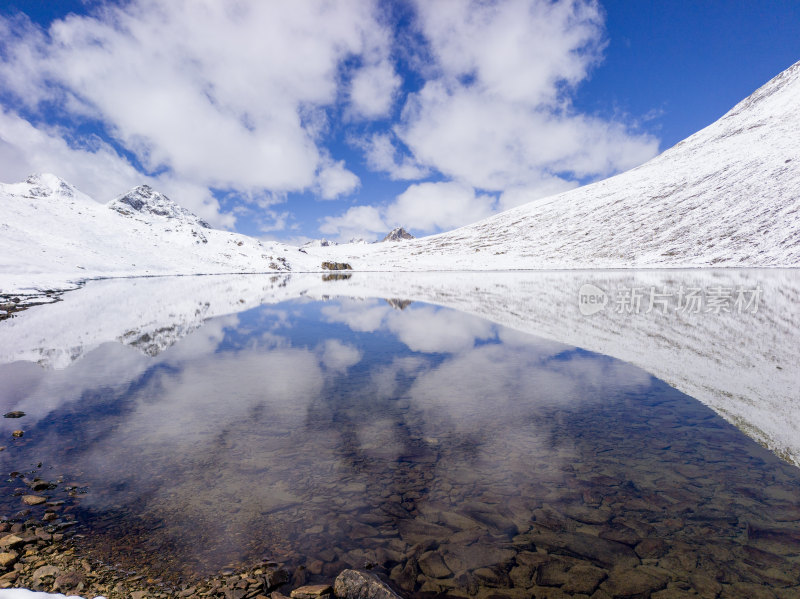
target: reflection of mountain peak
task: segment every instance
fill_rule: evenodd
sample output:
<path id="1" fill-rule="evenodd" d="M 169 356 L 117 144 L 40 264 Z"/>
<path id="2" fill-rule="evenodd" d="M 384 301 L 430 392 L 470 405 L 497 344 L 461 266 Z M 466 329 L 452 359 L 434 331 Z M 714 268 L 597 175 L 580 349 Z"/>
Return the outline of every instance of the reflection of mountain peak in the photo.
<path id="1" fill-rule="evenodd" d="M 159 327 L 152 331 L 132 330 L 125 333 L 118 339 L 121 343 L 135 347 L 146 355 L 153 357 L 158 355 L 173 345 L 178 341 L 187 335 L 200 327 L 203 323 L 203 319 L 198 320 L 190 323 L 178 323 L 163 327 Z"/>
<path id="2" fill-rule="evenodd" d="M 399 310 L 403 310 L 413 303 L 413 300 L 405 300 L 394 298 L 385 298 L 385 301 L 393 308 Z"/>

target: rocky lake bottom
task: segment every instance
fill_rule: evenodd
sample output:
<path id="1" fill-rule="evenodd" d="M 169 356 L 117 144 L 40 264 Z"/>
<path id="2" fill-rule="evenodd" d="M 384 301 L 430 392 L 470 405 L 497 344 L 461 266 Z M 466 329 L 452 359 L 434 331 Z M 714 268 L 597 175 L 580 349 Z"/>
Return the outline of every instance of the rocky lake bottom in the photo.
<path id="1" fill-rule="evenodd" d="M 0 365 L 0 399 L 25 415 L 2 420 L 0 508 L 0 585 L 108 596 L 214 596 L 244 599 L 314 584 L 330 584 L 345 568 L 374 572 L 404 597 L 671 598 L 800 598 L 800 470 L 768 451 L 706 406 L 635 367 L 612 358 L 530 336 L 454 310 L 403 301 L 299 299 L 214 318 L 194 330 L 166 329 L 156 334 L 131 332 L 119 342 L 102 344 L 60 371 L 24 362 Z"/>

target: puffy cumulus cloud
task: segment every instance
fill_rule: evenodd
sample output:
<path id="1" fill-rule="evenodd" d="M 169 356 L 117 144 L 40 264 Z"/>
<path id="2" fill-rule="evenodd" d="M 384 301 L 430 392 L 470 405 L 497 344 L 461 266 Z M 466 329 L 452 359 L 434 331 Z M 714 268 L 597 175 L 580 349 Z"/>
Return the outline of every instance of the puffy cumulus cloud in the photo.
<path id="1" fill-rule="evenodd" d="M 335 199 L 340 196 L 350 194 L 359 186 L 360 182 L 359 178 L 353 173 L 345 168 L 344 160 L 336 162 L 331 162 L 323 167 L 318 174 L 317 183 L 318 194 L 323 199 Z"/>
<path id="2" fill-rule="evenodd" d="M 323 224 L 318 228 L 322 234 L 336 236 L 340 239 L 345 240 L 352 238 L 359 238 L 374 237 L 376 233 L 387 232 L 388 230 L 379 208 L 372 206 L 351 206 L 345 213 L 338 216 L 328 216 L 323 218 Z"/>
<path id="3" fill-rule="evenodd" d="M 350 96 L 351 106 L 356 115 L 366 118 L 376 118 L 386 116 L 390 110 L 402 80 L 396 73 L 392 64 L 388 61 L 383 61 L 378 64 L 362 68 L 356 73 L 351 82 Z"/>
<path id="4" fill-rule="evenodd" d="M 416 229 L 429 232 L 439 229 L 448 229 L 471 223 L 493 214 L 495 199 L 492 195 L 476 194 L 474 188 L 455 182 L 429 182 L 412 185 L 395 200 L 386 210 L 386 220 L 391 225 L 401 225 L 410 224 Z"/>
<path id="5" fill-rule="evenodd" d="M 429 170 L 417 164 L 410 156 L 401 154 L 396 147 L 389 133 L 375 133 L 371 137 L 356 142 L 364 151 L 368 166 L 373 170 L 387 173 L 392 180 L 410 180 L 424 178 L 429 174 Z"/>
<path id="6" fill-rule="evenodd" d="M 207 187 L 244 190 L 265 188 L 276 192 L 318 189 L 324 198 L 354 191 L 358 178 L 340 163 L 327 164 L 327 151 L 320 148 L 326 128 L 325 108 L 335 105 L 343 85 L 342 64 L 356 56 L 363 69 L 351 69 L 353 110 L 370 117 L 386 111 L 398 82 L 387 56 L 391 32 L 377 21 L 375 3 L 358 1 L 281 3 L 240 0 L 235 2 L 134 0 L 120 5 L 107 5 L 90 15 L 73 15 L 54 22 L 45 33 L 22 17 L 0 20 L 0 86 L 32 113 L 44 105 L 57 106 L 62 117 L 100 122 L 113 138 L 149 172 L 168 172 L 173 179 Z M 62 152 L 60 173 L 87 168 L 78 155 Z M 126 171 L 126 161 L 118 157 L 108 179 Z M 118 188 L 128 184 L 128 177 L 120 177 Z M 16 138 L 5 142 L 19 148 Z"/>
<path id="7" fill-rule="evenodd" d="M 412 227 L 418 231 L 429 232 L 461 226 L 477 221 L 494 213 L 497 203 L 493 195 L 477 194 L 473 188 L 456 182 L 428 182 L 412 185 L 387 206 L 354 206 L 339 216 L 325 217 L 319 230 L 324 234 L 337 236 L 340 240 L 347 240 L 354 237 L 373 238 L 378 234 L 384 234 L 393 227 L 399 226 Z"/>
<path id="8" fill-rule="evenodd" d="M 141 174 L 127 161 L 120 157 L 111 146 L 96 137 L 86 140 L 82 146 L 74 147 L 67 142 L 59 129 L 55 127 L 37 127 L 11 111 L 0 108 L 0 180 L 7 182 L 20 181 L 33 172 L 49 172 L 57 174 L 97 201 L 107 202 L 138 185 L 146 183 L 175 199 L 215 226 L 231 227 L 235 218 L 229 214 L 220 214 L 218 202 L 207 187 L 185 180 L 177 179 L 165 174 L 153 177 Z"/>
<path id="9" fill-rule="evenodd" d="M 656 154 L 659 145 L 654 138 L 629 131 L 626 125 L 576 113 L 570 108 L 569 93 L 601 58 L 604 36 L 602 16 L 597 3 L 589 1 L 510 0 L 502 3 L 464 2 L 417 2 L 418 26 L 429 47 L 434 73 L 419 91 L 408 96 L 400 122 L 395 131 L 420 164 L 430 166 L 446 176 L 481 189 L 497 191 L 534 184 L 549 173 L 568 173 L 570 177 L 597 177 L 633 167 Z"/>

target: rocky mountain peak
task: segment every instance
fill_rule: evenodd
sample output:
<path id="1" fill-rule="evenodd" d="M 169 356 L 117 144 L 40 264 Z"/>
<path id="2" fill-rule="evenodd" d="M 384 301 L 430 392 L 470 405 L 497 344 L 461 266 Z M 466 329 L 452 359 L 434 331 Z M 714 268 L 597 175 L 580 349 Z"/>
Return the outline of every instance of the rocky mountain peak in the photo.
<path id="1" fill-rule="evenodd" d="M 57 195 L 68 198 L 75 197 L 77 192 L 76 188 L 59 177 L 49 173 L 37 173 L 29 176 L 24 182 L 28 187 L 26 195 L 30 197 L 45 197 Z"/>
<path id="2" fill-rule="evenodd" d="M 402 227 L 397 227 L 387 234 L 382 241 L 383 242 L 391 241 L 392 242 L 414 239 L 414 236 L 409 233 Z"/>
<path id="3" fill-rule="evenodd" d="M 205 228 L 210 228 L 209 224 L 190 211 L 182 207 L 163 194 L 154 190 L 147 183 L 136 187 L 124 195 L 120 196 L 109 203 L 108 207 L 125 216 L 153 216 L 168 219 L 175 219 L 192 224 L 196 224 Z"/>

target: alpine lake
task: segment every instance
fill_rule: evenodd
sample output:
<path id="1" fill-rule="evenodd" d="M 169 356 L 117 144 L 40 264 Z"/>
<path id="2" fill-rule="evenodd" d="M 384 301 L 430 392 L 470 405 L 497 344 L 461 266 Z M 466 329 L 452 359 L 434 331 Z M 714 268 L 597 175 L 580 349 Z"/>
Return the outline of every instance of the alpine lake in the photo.
<path id="1" fill-rule="evenodd" d="M 800 349 L 800 276 L 791 271 L 664 272 L 321 275 L 178 277 L 89 282 L 52 304 L 32 307 L 0 323 L 0 447 L 0 546 L 0 585 L 112 597 L 202 596 L 244 599 L 332 581 L 343 569 L 369 570 L 404 597 L 557 598 L 800 598 Z M 605 297 L 598 313 L 584 314 L 581 291 L 587 284 Z M 690 288 L 705 302 L 688 308 L 680 303 Z M 730 290 L 721 308 L 718 289 Z"/>

